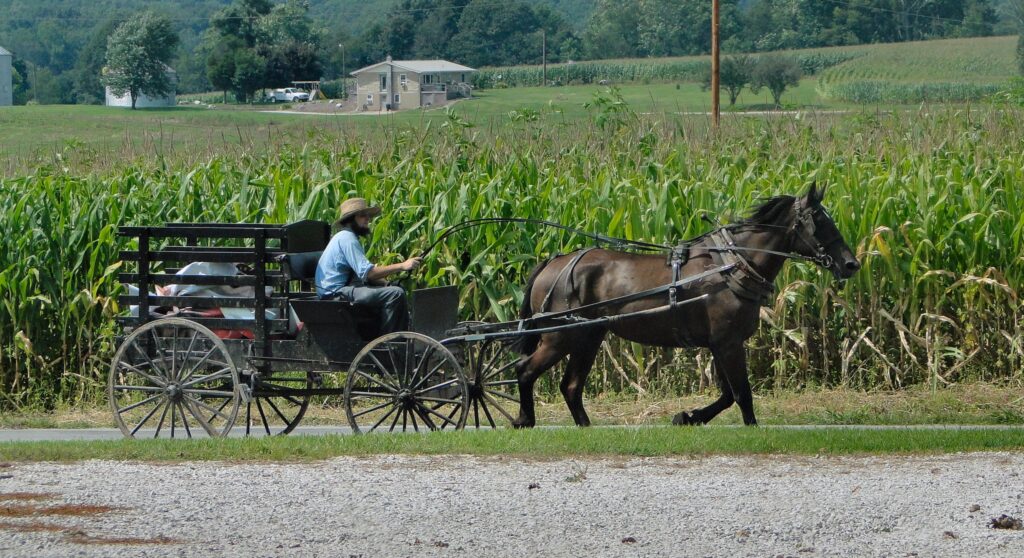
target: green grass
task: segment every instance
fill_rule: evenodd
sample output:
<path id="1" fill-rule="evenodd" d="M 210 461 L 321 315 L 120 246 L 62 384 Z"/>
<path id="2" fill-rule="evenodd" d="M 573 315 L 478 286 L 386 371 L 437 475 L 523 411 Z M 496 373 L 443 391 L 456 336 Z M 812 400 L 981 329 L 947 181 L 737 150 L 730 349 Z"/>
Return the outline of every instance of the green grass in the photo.
<path id="1" fill-rule="evenodd" d="M 324 136 L 369 139 L 404 131 L 419 134 L 427 127 L 438 127 L 448 120 L 444 110 L 412 110 L 384 116 L 347 115 L 343 116 L 277 113 L 277 106 L 219 106 L 214 109 L 189 106 L 131 111 L 123 108 L 91 106 L 51 105 L 47 106 L 18 106 L 0 112 L 0 177 L 32 173 L 41 166 L 56 168 L 76 167 L 95 171 L 135 161 L 201 162 L 217 155 L 239 156 L 276 153 L 290 146 L 318 143 Z M 456 103 L 452 109 L 478 129 L 493 130 L 512 125 L 511 111 L 529 110 L 546 116 L 546 122 L 572 123 L 587 119 L 590 112 L 583 105 L 608 88 L 595 85 L 498 89 L 479 91 L 474 99 Z M 710 111 L 710 94 L 695 83 L 679 84 L 626 85 L 619 88 L 624 100 L 637 112 L 657 115 Z M 820 97 L 812 79 L 806 79 L 781 97 L 786 108 L 850 108 L 853 104 Z M 723 111 L 767 109 L 772 99 L 766 90 L 757 95 L 744 90 L 736 107 L 728 107 L 728 97 L 722 96 Z"/>
<path id="2" fill-rule="evenodd" d="M 661 428 L 632 428 L 552 429 L 445 432 L 425 434 L 301 437 L 242 438 L 194 440 L 141 440 L 42 442 L 16 442 L 0 444 L 0 461 L 50 461 L 67 462 L 88 459 L 167 461 L 223 460 L 236 461 L 309 461 L 341 456 L 360 456 L 385 454 L 511 456 L 530 458 L 629 456 L 675 456 L 721 454 L 735 455 L 750 454 L 838 455 L 944 453 L 1024 449 L 1024 429 L 972 430 L 926 429 L 800 429 L 713 427 L 685 428 L 665 427 Z"/>

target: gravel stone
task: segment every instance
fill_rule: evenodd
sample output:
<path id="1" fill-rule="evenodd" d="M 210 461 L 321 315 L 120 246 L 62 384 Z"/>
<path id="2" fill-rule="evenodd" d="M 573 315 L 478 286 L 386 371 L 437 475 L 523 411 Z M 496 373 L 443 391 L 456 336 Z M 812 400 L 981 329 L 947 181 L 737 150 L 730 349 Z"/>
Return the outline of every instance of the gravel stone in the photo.
<path id="1" fill-rule="evenodd" d="M 343 457 L 315 463 L 230 463 L 190 462 L 171 464 L 101 461 L 15 464 L 4 471 L 12 477 L 0 482 L 0 557 L 40 557 L 80 556 L 140 557 L 237 556 L 370 557 L 639 556 L 645 557 L 704 556 L 957 556 L 1024 557 L 1024 531 L 990 528 L 991 519 L 1000 515 L 1024 517 L 1024 485 L 1010 473 L 1024 470 L 1024 453 L 1002 452 L 923 456 L 847 457 L 793 457 L 789 456 L 634 458 L 534 460 L 508 457 L 420 456 Z M 113 511 L 83 515 L 48 515 L 45 508 L 62 504 L 118 507 Z M 49 500 L 20 500 L 13 493 L 51 493 Z M 30 505 L 39 507 L 38 514 L 20 518 L 10 510 Z"/>

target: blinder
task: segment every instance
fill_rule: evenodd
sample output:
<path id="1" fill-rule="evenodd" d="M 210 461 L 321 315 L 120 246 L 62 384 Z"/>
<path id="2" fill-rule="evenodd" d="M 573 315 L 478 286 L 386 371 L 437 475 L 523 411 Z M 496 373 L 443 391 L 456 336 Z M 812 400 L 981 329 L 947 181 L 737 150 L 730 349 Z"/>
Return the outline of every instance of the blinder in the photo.
<path id="1" fill-rule="evenodd" d="M 815 223 L 815 218 L 819 209 L 807 205 L 803 199 L 798 199 L 795 203 L 794 208 L 796 212 L 796 217 L 793 224 L 792 231 L 798 239 L 804 243 L 815 254 L 812 259 L 823 268 L 831 270 L 834 265 L 834 260 L 827 252 L 828 247 L 842 239 L 841 235 L 837 234 L 823 243 L 815 235 L 817 227 Z"/>

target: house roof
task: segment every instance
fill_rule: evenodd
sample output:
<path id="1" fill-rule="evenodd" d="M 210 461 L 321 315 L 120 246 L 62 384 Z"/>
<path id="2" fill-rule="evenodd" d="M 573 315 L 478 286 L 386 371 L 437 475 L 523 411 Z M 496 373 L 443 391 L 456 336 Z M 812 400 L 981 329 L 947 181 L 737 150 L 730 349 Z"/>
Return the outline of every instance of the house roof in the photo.
<path id="1" fill-rule="evenodd" d="M 445 60 L 395 60 L 390 62 L 385 61 L 362 68 L 351 72 L 352 75 L 373 71 L 379 68 L 389 64 L 398 68 L 417 73 L 465 72 L 477 72 L 475 69 Z"/>
<path id="2" fill-rule="evenodd" d="M 0 47 L 0 55 L 4 55 L 13 56 L 11 52 L 6 50 L 6 49 L 1 46 Z"/>

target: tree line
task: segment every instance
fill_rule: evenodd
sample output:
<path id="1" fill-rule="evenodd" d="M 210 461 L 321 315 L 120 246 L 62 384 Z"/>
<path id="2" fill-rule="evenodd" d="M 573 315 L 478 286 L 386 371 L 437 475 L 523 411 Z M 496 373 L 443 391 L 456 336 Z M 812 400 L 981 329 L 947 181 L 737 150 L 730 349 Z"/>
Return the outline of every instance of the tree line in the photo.
<path id="1" fill-rule="evenodd" d="M 175 2 L 149 0 L 126 4 L 122 12 L 80 19 L 60 14 L 75 13 L 65 0 L 41 0 L 32 4 L 0 0 L 0 10 L 12 13 L 6 22 L 0 12 L 0 42 L 15 54 L 15 95 L 17 103 L 99 103 L 103 97 L 102 69 L 106 64 L 110 38 L 133 14 L 129 6 L 151 7 L 155 17 L 164 17 L 178 40 L 162 61 L 178 71 L 178 92 L 224 91 L 245 102 L 261 87 L 281 87 L 293 80 L 334 79 L 390 55 L 396 59 L 448 59 L 474 67 L 548 63 L 582 60 L 707 54 L 710 47 L 710 0 L 599 0 L 584 3 L 567 0 L 396 0 L 375 2 L 369 7 L 347 0 L 201 0 Z M 785 49 L 1018 33 L 1023 0 L 721 0 L 720 34 L 724 53 L 761 52 Z M 357 14 L 368 18 L 353 26 L 342 26 L 338 20 Z M 123 6 L 121 0 L 98 0 L 97 4 Z"/>

